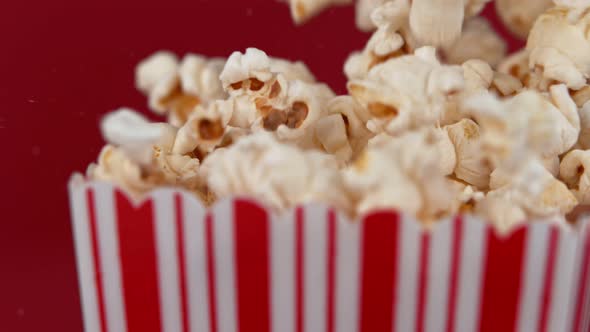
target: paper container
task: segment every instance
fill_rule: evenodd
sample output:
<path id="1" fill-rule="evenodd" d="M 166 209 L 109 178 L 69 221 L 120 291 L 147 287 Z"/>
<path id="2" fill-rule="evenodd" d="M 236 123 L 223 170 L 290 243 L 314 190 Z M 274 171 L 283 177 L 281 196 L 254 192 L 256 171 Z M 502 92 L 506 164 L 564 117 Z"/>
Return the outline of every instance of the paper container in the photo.
<path id="1" fill-rule="evenodd" d="M 168 189 L 156 190 L 139 204 L 131 203 L 124 193 L 105 183 L 77 183 L 71 181 L 70 194 L 85 331 L 164 331 L 168 332 L 205 331 L 372 331 L 588 331 L 590 326 L 590 226 L 573 231 L 545 223 L 531 223 L 501 238 L 485 223 L 465 216 L 443 221 L 432 231 L 422 233 L 416 222 L 392 212 L 375 213 L 358 222 L 352 222 L 322 205 L 307 205 L 279 217 L 274 216 L 249 199 L 225 199 L 208 211 L 190 194 Z"/>

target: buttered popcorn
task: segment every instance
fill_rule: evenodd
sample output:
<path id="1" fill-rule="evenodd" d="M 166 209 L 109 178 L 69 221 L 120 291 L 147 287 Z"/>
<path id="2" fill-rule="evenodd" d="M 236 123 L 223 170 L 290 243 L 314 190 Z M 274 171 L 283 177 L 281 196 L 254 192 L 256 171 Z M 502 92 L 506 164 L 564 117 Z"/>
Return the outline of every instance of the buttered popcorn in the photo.
<path id="1" fill-rule="evenodd" d="M 490 221 L 501 231 L 507 231 L 527 220 L 549 220 L 566 223 L 568 214 L 590 203 L 590 42 L 587 36 L 590 2 L 570 0 L 540 1 L 496 1 L 497 8 L 511 30 L 528 39 L 526 48 L 506 57 L 506 45 L 479 13 L 488 0 L 358 0 L 356 22 L 363 31 L 374 30 L 362 51 L 353 52 L 344 64 L 348 94 L 338 96 L 326 85 L 318 81 L 303 62 L 274 58 L 255 48 L 234 52 L 225 59 L 189 54 L 180 60 L 174 54 L 161 50 L 141 62 L 136 69 L 136 87 L 147 96 L 150 109 L 166 118 L 165 122 L 151 122 L 131 109 L 121 109 L 106 116 L 100 126 L 106 143 L 96 162 L 87 167 L 87 179 L 113 182 L 137 198 L 160 186 L 174 186 L 192 192 L 208 205 L 226 196 L 253 196 L 278 214 L 306 202 L 322 202 L 333 206 L 354 218 L 379 209 L 397 209 L 430 225 L 445 217 L 460 213 L 473 213 Z M 290 0 L 291 11 L 296 23 L 304 22 L 329 5 L 349 4 L 350 0 Z"/>

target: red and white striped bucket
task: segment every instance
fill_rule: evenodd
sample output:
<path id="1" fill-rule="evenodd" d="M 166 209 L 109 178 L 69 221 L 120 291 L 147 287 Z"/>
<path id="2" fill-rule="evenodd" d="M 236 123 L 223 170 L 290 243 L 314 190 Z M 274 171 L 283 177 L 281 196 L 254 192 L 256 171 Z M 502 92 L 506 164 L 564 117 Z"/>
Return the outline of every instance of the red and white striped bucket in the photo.
<path id="1" fill-rule="evenodd" d="M 282 332 L 319 331 L 561 331 L 590 332 L 590 226 L 574 231 L 546 223 L 530 223 L 506 236 L 498 236 L 489 225 L 467 216 L 441 222 L 432 231 L 422 232 L 417 223 L 393 212 L 378 212 L 359 222 L 351 222 L 339 214 L 321 205 L 304 206 L 282 216 L 275 216 L 248 199 L 225 199 L 207 211 L 192 195 L 169 189 L 156 190 L 139 204 L 132 203 L 125 194 L 108 184 L 71 181 L 70 193 L 84 321 L 87 332 L 141 331 L 190 332 L 278 331 Z"/>

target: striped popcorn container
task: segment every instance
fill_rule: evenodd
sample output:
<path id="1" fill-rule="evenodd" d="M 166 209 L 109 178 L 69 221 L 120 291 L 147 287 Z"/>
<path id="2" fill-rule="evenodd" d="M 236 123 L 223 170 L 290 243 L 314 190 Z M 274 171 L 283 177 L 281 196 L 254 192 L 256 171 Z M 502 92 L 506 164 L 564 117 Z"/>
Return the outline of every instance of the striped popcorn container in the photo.
<path id="1" fill-rule="evenodd" d="M 179 332 L 296 332 L 329 331 L 348 332 L 409 331 L 555 331 L 589 332 L 590 326 L 590 223 L 573 230 L 546 223 L 532 223 L 501 236 L 485 223 L 470 217 L 458 217 L 440 222 L 432 230 L 423 231 L 415 221 L 393 212 L 377 212 L 354 222 L 326 207 L 315 204 L 299 207 L 281 216 L 273 215 L 252 200 L 238 198 L 222 200 L 207 210 L 191 195 L 172 189 L 156 190 L 139 203 L 133 202 L 121 191 L 107 183 L 86 183 L 71 180 L 70 196 L 84 325 L 87 332 L 150 331 Z"/>

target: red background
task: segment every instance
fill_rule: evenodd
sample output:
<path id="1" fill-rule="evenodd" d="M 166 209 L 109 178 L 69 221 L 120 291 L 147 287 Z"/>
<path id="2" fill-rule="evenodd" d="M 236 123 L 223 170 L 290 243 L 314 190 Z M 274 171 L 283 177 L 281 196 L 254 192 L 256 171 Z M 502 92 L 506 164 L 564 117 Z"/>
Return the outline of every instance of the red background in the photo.
<path id="1" fill-rule="evenodd" d="M 0 139 L 1 145 L 0 178 L 0 331 L 82 331 L 66 186 L 70 174 L 75 171 L 83 171 L 88 163 L 95 159 L 102 144 L 98 128 L 98 121 L 102 114 L 121 106 L 129 106 L 147 113 L 146 99 L 134 89 L 134 67 L 137 62 L 158 49 L 170 49 L 180 55 L 191 52 L 227 57 L 232 51 L 254 46 L 263 49 L 270 55 L 305 61 L 318 79 L 327 82 L 338 92 L 344 92 L 345 79 L 342 70 L 343 61 L 351 51 L 362 48 L 369 35 L 356 31 L 353 7 L 332 8 L 302 27 L 294 27 L 287 6 L 274 0 L 179 0 L 154 3 L 134 0 L 121 4 L 68 0 L 5 3 L 0 13 Z M 511 41 L 511 50 L 522 44 Z M 488 8 L 485 15 L 492 15 L 494 11 Z"/>

